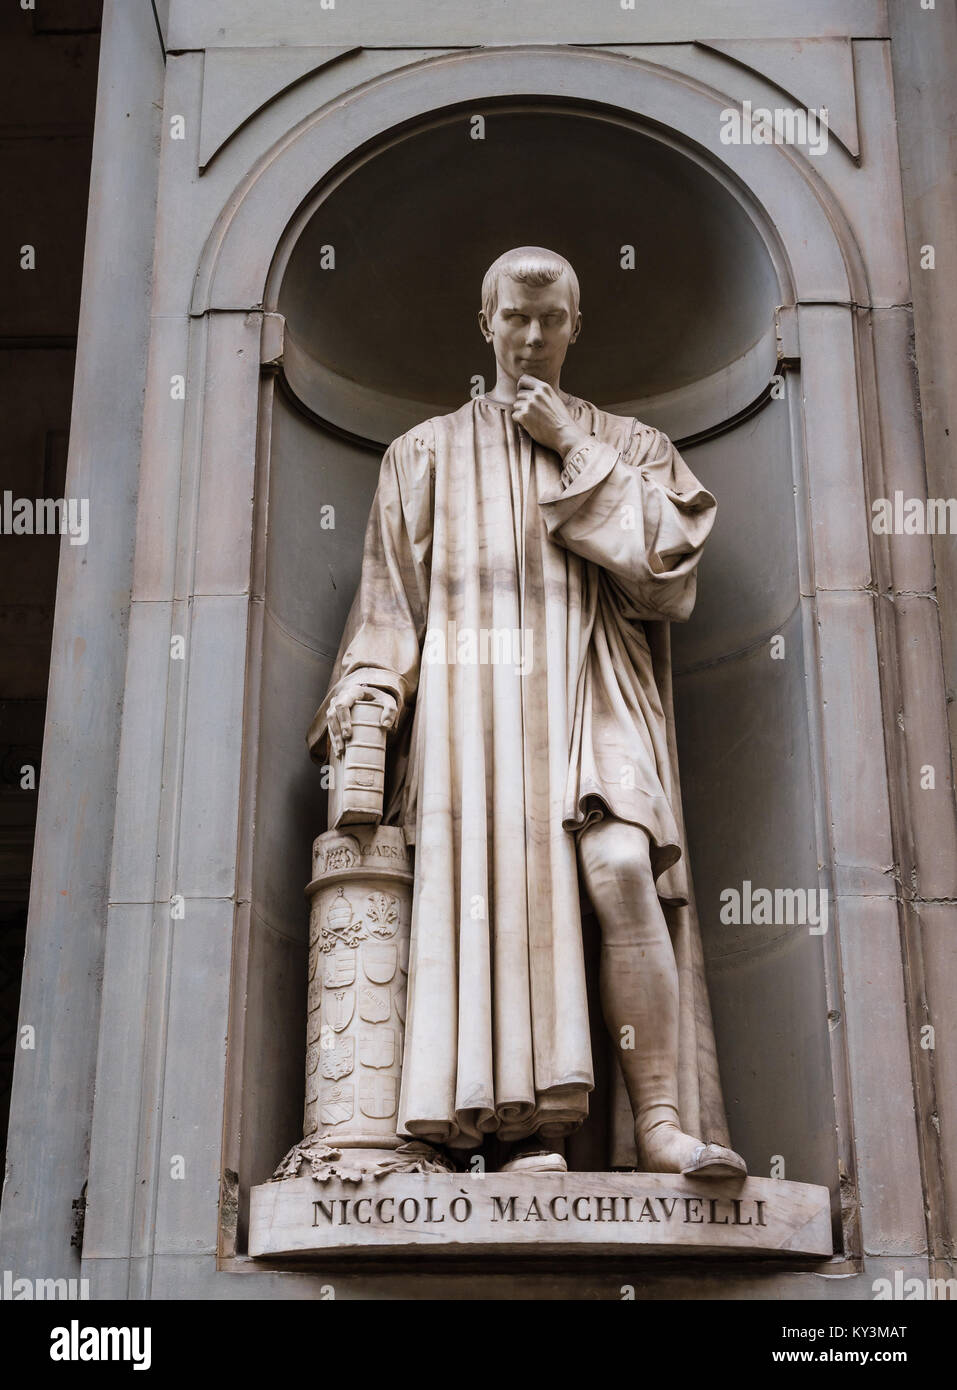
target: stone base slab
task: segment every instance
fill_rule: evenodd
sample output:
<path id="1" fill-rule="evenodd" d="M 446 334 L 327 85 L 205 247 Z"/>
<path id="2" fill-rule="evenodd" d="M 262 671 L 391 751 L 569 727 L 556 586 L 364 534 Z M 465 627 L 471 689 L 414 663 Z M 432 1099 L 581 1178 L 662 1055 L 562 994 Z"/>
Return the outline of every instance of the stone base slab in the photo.
<path id="1" fill-rule="evenodd" d="M 821 1186 L 758 1178 L 712 1181 L 662 1174 L 580 1172 L 560 1174 L 394 1174 L 359 1182 L 306 1177 L 270 1182 L 251 1189 L 249 1255 L 270 1259 L 322 1254 L 468 1255 L 478 1253 L 619 1254 L 625 1251 L 650 1255 L 782 1255 L 829 1258 L 832 1252 L 829 1192 Z"/>

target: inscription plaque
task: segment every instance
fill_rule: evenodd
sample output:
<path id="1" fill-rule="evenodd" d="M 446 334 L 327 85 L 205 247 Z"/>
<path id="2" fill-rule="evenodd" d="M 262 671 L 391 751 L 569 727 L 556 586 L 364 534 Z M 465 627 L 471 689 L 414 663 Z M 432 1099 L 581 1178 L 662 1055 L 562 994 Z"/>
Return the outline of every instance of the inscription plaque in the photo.
<path id="1" fill-rule="evenodd" d="M 825 1187 L 769 1179 L 701 1180 L 662 1173 L 394 1174 L 360 1182 L 299 1178 L 266 1184 L 253 1190 L 250 1254 L 267 1257 L 378 1251 L 396 1254 L 461 1254 L 498 1248 L 501 1252 L 675 1255 L 739 1254 L 756 1256 L 779 1255 L 826 1258 L 832 1255 L 829 1193 Z"/>

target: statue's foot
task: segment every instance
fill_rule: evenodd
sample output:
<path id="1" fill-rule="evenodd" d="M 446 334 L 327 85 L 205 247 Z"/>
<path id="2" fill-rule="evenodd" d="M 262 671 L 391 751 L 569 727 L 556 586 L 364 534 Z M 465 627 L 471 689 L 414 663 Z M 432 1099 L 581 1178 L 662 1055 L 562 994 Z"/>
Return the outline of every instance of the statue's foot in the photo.
<path id="1" fill-rule="evenodd" d="M 664 1173 L 674 1172 L 687 1176 L 718 1178 L 743 1177 L 747 1175 L 747 1169 L 743 1159 L 731 1149 L 714 1143 L 707 1143 L 682 1131 L 675 1124 L 663 1123 L 655 1126 L 646 1134 L 638 1133 L 638 1151 L 649 1171 Z"/>
<path id="2" fill-rule="evenodd" d="M 563 1155 L 551 1149 L 536 1135 L 532 1139 L 521 1141 L 514 1148 L 511 1157 L 500 1166 L 499 1172 L 516 1173 L 567 1173 L 567 1164 Z"/>
<path id="3" fill-rule="evenodd" d="M 681 1169 L 682 1175 L 716 1178 L 743 1178 L 747 1176 L 747 1167 L 742 1157 L 730 1148 L 712 1143 L 700 1143 L 691 1164 Z"/>

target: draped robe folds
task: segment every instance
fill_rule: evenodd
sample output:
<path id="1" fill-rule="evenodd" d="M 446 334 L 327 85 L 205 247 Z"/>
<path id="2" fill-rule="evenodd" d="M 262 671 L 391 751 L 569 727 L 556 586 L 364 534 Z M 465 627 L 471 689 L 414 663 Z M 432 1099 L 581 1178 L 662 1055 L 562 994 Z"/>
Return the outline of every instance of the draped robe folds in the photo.
<path id="1" fill-rule="evenodd" d="M 694 605 L 697 562 L 714 520 L 715 503 L 661 432 L 565 396 L 571 415 L 591 439 L 577 475 L 512 421 L 510 408 L 482 396 L 452 414 L 427 421 L 396 440 L 385 453 L 365 539 L 360 583 L 322 710 L 339 690 L 356 682 L 391 692 L 400 707 L 387 770 L 385 823 L 400 824 L 416 852 L 406 1034 L 399 1112 L 399 1132 L 449 1146 L 475 1147 L 490 1131 L 505 1139 L 569 1134 L 585 1119 L 593 1083 L 575 832 L 603 814 L 634 823 L 649 831 L 657 889 L 672 932 L 679 974 L 679 1115 L 686 1131 L 727 1143 L 698 927 L 686 863 L 672 713 L 669 622 L 687 620 Z M 633 1136 L 612 1146 L 629 1160 Z"/>

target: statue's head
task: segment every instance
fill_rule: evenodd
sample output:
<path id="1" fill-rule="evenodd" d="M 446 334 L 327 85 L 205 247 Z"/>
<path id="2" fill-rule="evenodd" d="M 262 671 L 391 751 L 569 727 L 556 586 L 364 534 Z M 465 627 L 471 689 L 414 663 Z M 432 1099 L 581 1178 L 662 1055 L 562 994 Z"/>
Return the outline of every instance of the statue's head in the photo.
<path id="1" fill-rule="evenodd" d="M 574 269 L 563 256 L 540 247 L 519 247 L 506 252 L 493 263 L 484 277 L 479 322 L 484 337 L 492 346 L 499 366 L 514 382 L 527 373 L 557 386 L 560 373 L 569 345 L 580 335 L 582 319 L 579 310 L 579 285 Z"/>

